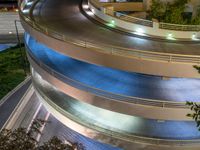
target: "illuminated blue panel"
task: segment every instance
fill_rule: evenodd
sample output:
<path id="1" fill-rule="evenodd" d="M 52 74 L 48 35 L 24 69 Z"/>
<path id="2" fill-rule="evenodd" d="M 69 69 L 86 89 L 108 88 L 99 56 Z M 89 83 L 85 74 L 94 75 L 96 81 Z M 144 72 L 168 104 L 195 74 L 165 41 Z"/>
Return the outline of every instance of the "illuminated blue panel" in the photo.
<path id="1" fill-rule="evenodd" d="M 50 49 L 44 45 L 37 42 L 31 37 L 29 41 L 27 37 L 28 44 L 33 54 L 40 60 L 44 63 L 49 66 L 54 70 L 66 76 L 71 79 L 78 81 L 89 86 L 104 90 L 112 93 L 143 98 L 144 98 L 173 101 L 200 101 L 200 91 L 199 93 L 200 85 L 200 79 L 172 78 L 168 80 L 163 80 L 159 77 L 128 72 L 123 71 L 109 68 L 90 64 L 76 60 L 58 53 Z"/>

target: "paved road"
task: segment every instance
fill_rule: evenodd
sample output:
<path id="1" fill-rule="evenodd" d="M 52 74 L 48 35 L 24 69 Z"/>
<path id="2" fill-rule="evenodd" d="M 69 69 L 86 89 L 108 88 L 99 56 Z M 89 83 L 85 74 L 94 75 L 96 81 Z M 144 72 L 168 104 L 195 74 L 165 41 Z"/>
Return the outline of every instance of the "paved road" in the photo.
<path id="1" fill-rule="evenodd" d="M 159 100 L 174 101 L 193 101 L 200 102 L 200 91 L 199 93 L 200 85 L 200 79 L 180 78 L 172 78 L 168 80 L 164 80 L 160 77 L 153 76 L 134 73 L 127 72 L 90 64 L 79 61 L 60 54 L 37 42 L 32 38 L 31 38 L 28 44 L 31 49 L 33 54 L 37 57 L 37 59 L 44 63 L 50 67 L 54 70 L 60 73 L 69 78 L 91 87 L 107 91 L 115 94 L 119 94 L 129 96 Z M 76 88 L 82 88 L 79 86 L 73 84 Z M 122 96 L 121 100 L 125 99 Z M 68 84 L 72 84 L 71 82 L 68 82 Z"/>
<path id="2" fill-rule="evenodd" d="M 6 43 L 6 44 L 9 43 L 18 43 L 16 35 L 16 31 L 14 22 L 15 20 L 19 20 L 19 16 L 18 13 L 14 12 L 6 12 L 4 13 L 0 13 L 0 42 L 1 44 Z M 17 24 L 18 30 L 20 37 L 21 41 L 23 41 L 23 36 L 24 30 L 20 23 L 18 21 Z"/>
<path id="3" fill-rule="evenodd" d="M 5 13 L 0 13 L 0 36 L 1 34 L 4 35 L 9 34 L 10 31 L 10 33 L 13 32 L 11 33 L 16 34 L 16 31 L 14 22 L 15 20 L 19 20 L 19 16 L 17 12 L 3 12 Z M 23 26 L 22 28 L 21 23 L 17 22 L 17 25 L 19 33 L 23 33 L 24 31 Z"/>
<path id="4" fill-rule="evenodd" d="M 18 42 L 16 36 L 16 31 L 14 22 L 15 20 L 19 20 L 19 16 L 17 12 L 3 12 L 5 13 L 0 13 L 0 43 L 16 43 Z M 23 27 L 22 27 L 20 22 L 17 22 L 18 32 L 19 32 L 21 41 L 23 41 L 23 35 L 24 31 Z"/>
<path id="5" fill-rule="evenodd" d="M 30 80 L 25 84 L 18 90 L 9 97 L 0 107 L 0 128 L 2 128 L 4 124 L 7 120 L 11 114 L 13 110 L 14 110 L 16 106 L 23 96 L 27 90 L 30 85 L 32 81 Z"/>
<path id="6" fill-rule="evenodd" d="M 81 0 L 61 0 L 57 1 L 53 0 L 41 0 L 36 7 L 34 12 L 35 20 L 48 27 L 58 32 L 74 38 L 76 39 L 80 39 L 101 44 L 110 44 L 114 46 L 119 46 L 129 48 L 134 48 L 140 50 L 144 50 L 162 52 L 166 52 L 171 53 L 200 55 L 200 43 L 196 44 L 176 43 L 170 43 L 159 41 L 155 41 L 147 39 L 143 39 L 136 37 L 130 36 L 116 32 L 110 30 L 92 22 L 80 12 L 79 7 Z"/>

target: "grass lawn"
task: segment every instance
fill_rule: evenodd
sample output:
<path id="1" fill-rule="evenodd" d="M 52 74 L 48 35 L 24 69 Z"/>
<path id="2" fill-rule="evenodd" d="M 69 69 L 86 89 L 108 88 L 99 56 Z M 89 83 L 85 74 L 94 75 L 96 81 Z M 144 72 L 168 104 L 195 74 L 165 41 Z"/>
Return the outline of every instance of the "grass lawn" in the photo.
<path id="1" fill-rule="evenodd" d="M 22 55 L 19 48 L 19 46 L 15 46 L 15 47 L 10 48 L 1 52 L 0 53 L 0 99 L 4 96 L 10 91 L 14 88 L 21 82 L 25 79 L 26 76 L 23 68 L 25 68 L 26 72 L 29 73 L 29 67 L 28 62 L 21 58 L 25 58 L 25 49 L 23 45 L 22 50 Z M 23 55 L 23 57 L 20 56 Z"/>

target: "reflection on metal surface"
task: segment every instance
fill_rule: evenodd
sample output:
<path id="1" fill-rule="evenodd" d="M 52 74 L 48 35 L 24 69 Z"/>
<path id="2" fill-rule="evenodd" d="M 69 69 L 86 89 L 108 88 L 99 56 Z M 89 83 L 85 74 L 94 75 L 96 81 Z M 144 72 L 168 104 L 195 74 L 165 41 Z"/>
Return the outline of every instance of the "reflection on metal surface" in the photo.
<path id="1" fill-rule="evenodd" d="M 134 137 L 140 136 L 145 139 L 148 137 L 150 138 L 154 137 L 155 139 L 159 138 L 159 140 L 175 140 L 179 139 L 180 141 L 194 138 L 195 139 L 200 139 L 200 133 L 196 130 L 194 121 L 172 121 L 158 122 L 157 120 L 147 119 L 122 114 L 103 109 L 81 102 L 74 99 L 64 94 L 41 78 L 40 75 L 33 71 L 34 84 L 38 92 L 40 93 L 49 100 L 56 104 L 57 106 L 66 111 L 66 116 L 73 119 L 75 117 L 77 122 L 95 130 L 99 130 L 105 132 L 110 129 L 114 135 L 120 133 L 121 136 L 128 136 L 129 138 Z"/>

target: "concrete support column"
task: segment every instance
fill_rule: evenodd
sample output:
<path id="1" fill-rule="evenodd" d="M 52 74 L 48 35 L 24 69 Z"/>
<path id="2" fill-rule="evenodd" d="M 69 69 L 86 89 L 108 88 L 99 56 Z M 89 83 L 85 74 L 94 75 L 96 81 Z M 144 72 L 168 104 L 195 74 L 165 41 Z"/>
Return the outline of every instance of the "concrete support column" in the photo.
<path id="1" fill-rule="evenodd" d="M 156 32 L 159 28 L 159 21 L 156 19 L 152 19 L 153 23 L 153 28 Z"/>

